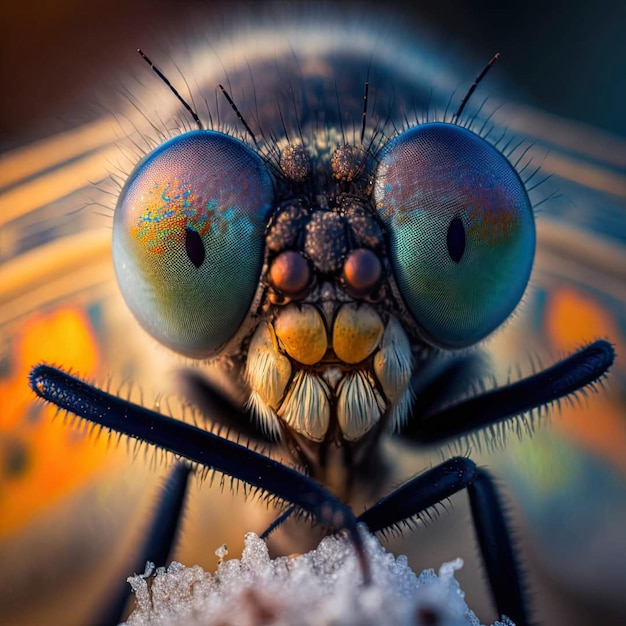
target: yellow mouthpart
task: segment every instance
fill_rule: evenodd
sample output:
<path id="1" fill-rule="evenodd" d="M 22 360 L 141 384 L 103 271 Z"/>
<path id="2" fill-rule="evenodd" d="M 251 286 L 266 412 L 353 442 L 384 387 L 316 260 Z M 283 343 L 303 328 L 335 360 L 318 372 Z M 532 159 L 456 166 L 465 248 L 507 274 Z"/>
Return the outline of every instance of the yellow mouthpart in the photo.
<path id="1" fill-rule="evenodd" d="M 307 304 L 291 304 L 283 308 L 275 320 L 273 326 L 281 347 L 292 359 L 305 365 L 313 365 L 319 362 L 327 352 L 329 341 L 326 328 L 322 316 L 315 306 Z M 348 364 L 360 363 L 369 357 L 379 346 L 384 330 L 384 325 L 379 315 L 373 308 L 366 304 L 349 303 L 341 306 L 335 318 L 332 329 L 332 348 L 338 359 Z"/>
<path id="2" fill-rule="evenodd" d="M 312 365 L 318 363 L 326 353 L 328 345 L 327 332 L 322 317 L 314 306 L 306 304 L 300 305 L 289 303 L 280 313 L 274 322 L 274 329 L 282 349 L 294 360 L 305 365 Z"/>
<path id="3" fill-rule="evenodd" d="M 333 349 L 338 358 L 347 364 L 356 364 L 368 358 L 378 346 L 383 334 L 384 326 L 380 317 L 373 308 L 368 305 L 359 305 L 351 303 L 342 306 L 337 314 L 333 327 Z"/>

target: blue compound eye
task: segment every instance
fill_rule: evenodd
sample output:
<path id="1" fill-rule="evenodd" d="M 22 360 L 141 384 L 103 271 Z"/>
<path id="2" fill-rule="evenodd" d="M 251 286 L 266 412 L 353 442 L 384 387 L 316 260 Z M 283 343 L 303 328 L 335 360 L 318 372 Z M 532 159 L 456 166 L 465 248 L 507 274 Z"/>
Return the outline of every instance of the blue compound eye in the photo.
<path id="1" fill-rule="evenodd" d="M 239 141 L 221 133 L 210 131 L 193 131 L 169 140 L 144 158 L 133 171 L 120 195 L 114 216 L 113 233 L 113 260 L 120 289 L 130 309 L 144 328 L 160 342 L 179 353 L 198 358 L 214 355 L 234 334 L 244 319 L 256 291 L 262 264 L 265 226 L 273 204 L 273 183 L 265 164 L 259 156 Z"/>
<path id="2" fill-rule="evenodd" d="M 526 190 L 516 171 L 500 152 L 473 132 L 451 124 L 429 123 L 412 128 L 391 141 L 382 151 L 376 176 L 374 198 L 377 210 L 389 233 L 390 259 L 398 285 L 408 308 L 427 335 L 437 345 L 454 348 L 469 346 L 481 340 L 506 320 L 521 299 L 530 275 L 535 251 L 535 229 L 533 212 Z"/>

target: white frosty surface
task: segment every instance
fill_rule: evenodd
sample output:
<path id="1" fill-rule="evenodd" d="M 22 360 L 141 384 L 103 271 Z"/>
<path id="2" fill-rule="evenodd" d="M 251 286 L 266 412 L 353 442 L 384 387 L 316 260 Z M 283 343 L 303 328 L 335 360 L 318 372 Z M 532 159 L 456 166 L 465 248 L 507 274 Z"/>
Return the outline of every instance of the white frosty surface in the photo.
<path id="1" fill-rule="evenodd" d="M 323 540 L 315 551 L 299 556 L 270 559 L 265 542 L 251 532 L 246 537 L 242 557 L 221 562 L 215 574 L 208 573 L 198 566 L 187 567 L 175 562 L 167 568 L 159 568 L 154 577 L 135 576 L 128 579 L 136 595 L 138 606 L 126 623 L 130 626 L 148 625 L 291 626 L 381 626 L 411 625 L 416 626 L 478 626 L 480 622 L 466 604 L 454 572 L 462 566 L 462 560 L 442 565 L 438 575 L 428 569 L 418 576 L 410 569 L 404 556 L 396 557 L 386 551 L 373 536 L 363 535 L 371 568 L 373 583 L 364 587 L 354 548 L 347 538 L 329 537 Z M 506 620 L 493 626 L 515 626 Z"/>

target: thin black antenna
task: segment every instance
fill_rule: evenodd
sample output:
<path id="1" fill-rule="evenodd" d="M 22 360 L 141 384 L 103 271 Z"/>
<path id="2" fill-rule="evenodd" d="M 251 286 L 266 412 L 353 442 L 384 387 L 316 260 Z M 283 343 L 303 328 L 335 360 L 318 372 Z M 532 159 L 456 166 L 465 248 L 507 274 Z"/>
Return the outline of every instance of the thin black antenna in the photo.
<path id="1" fill-rule="evenodd" d="M 242 115 L 234 102 L 222 84 L 218 84 L 220 89 L 230 105 L 240 121 L 243 125 L 246 130 L 251 137 L 256 146 L 258 147 L 258 143 L 255 136 L 253 132 Z"/>
<path id="2" fill-rule="evenodd" d="M 338 88 L 337 82 L 335 79 L 334 83 L 336 100 L 337 110 L 337 117 L 342 137 L 343 144 L 346 145 L 346 141 L 343 122 L 341 112 L 341 105 Z M 328 137 L 328 132 L 327 135 Z"/>
<path id="3" fill-rule="evenodd" d="M 490 69 L 500 56 L 500 54 L 498 51 L 491 59 L 487 64 L 482 71 L 476 78 L 474 82 L 468 91 L 461 104 L 458 110 L 454 115 L 452 119 L 452 123 L 454 123 L 458 120 L 464 109 L 467 103 L 471 97 L 478 85 L 482 80 Z"/>
<path id="4" fill-rule="evenodd" d="M 363 107 L 362 117 L 361 136 L 361 144 L 363 143 L 365 132 L 366 127 L 367 111 L 368 105 L 369 83 L 368 79 L 364 84 Z"/>
<path id="5" fill-rule="evenodd" d="M 169 88 L 172 92 L 179 100 L 190 114 L 200 130 L 204 130 L 204 127 L 198 115 L 184 99 L 163 73 L 157 68 L 147 55 L 143 52 L 141 48 L 138 48 L 137 51 L 144 60 L 159 77 Z"/>

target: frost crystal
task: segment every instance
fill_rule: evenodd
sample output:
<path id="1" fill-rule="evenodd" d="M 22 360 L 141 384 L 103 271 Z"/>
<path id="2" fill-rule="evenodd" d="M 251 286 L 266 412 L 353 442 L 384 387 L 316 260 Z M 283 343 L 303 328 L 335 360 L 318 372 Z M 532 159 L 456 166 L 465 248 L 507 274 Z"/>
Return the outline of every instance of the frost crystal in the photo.
<path id="1" fill-rule="evenodd" d="M 374 582 L 364 587 L 353 545 L 344 537 L 329 537 L 323 540 L 316 550 L 301 556 L 270 559 L 265 542 L 251 532 L 246 537 L 242 557 L 221 562 L 213 575 L 198 566 L 187 567 L 175 562 L 167 568 L 159 568 L 153 578 L 135 576 L 128 579 L 136 596 L 138 606 L 126 623 L 130 626 L 184 625 L 189 626 L 289 626 L 342 626 L 395 625 L 479 626 L 480 622 L 466 604 L 454 573 L 463 566 L 461 559 L 442 565 L 438 575 L 427 569 L 418 576 L 408 567 L 406 556 L 396 557 L 386 551 L 373 536 L 363 535 Z M 493 626 L 515 626 L 505 618 Z"/>

